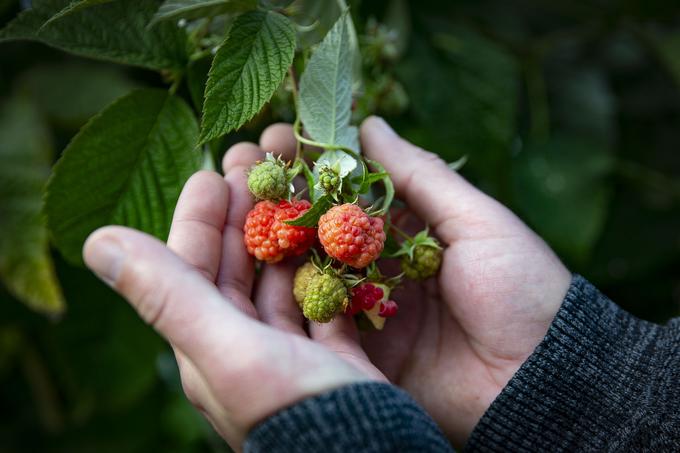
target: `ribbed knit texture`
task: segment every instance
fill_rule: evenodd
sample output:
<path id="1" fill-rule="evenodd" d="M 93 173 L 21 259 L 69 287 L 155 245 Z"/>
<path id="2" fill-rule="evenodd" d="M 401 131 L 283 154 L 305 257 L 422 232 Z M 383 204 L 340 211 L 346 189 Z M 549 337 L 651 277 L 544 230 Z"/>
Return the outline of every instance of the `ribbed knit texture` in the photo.
<path id="1" fill-rule="evenodd" d="M 680 322 L 676 319 L 664 327 L 639 320 L 619 308 L 582 277 L 575 276 L 565 300 L 545 338 L 489 408 L 473 432 L 466 446 L 468 452 L 652 451 L 657 452 L 680 451 Z"/>
<path id="2" fill-rule="evenodd" d="M 244 446 L 244 452 L 325 452 L 453 452 L 452 448 L 430 416 L 404 392 L 391 385 L 379 383 L 362 383 L 347 386 L 303 401 L 270 417 L 252 430 Z"/>

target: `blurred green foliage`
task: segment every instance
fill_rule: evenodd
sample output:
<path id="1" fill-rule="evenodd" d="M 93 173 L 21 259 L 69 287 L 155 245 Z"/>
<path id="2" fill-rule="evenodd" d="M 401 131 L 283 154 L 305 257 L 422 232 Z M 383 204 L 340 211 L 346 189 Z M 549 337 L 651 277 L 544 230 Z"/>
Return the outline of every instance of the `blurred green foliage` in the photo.
<path id="1" fill-rule="evenodd" d="M 467 154 L 468 162 L 461 172 L 480 187 L 509 206 L 544 237 L 574 271 L 587 276 L 617 302 L 642 318 L 660 322 L 680 313 L 680 7 L 670 1 L 568 0 L 402 1 L 350 2 L 363 49 L 364 79 L 355 114 L 358 119 L 374 111 L 385 116 L 404 136 L 452 161 Z M 131 309 L 87 271 L 70 265 L 54 252 L 55 268 L 68 309 L 59 319 L 49 319 L 30 310 L 15 299 L 16 289 L 5 282 L 0 288 L 0 447 L 4 451 L 203 451 L 227 451 L 226 447 L 183 398 L 173 356 L 165 344 L 139 320 Z M 0 45 L 0 99 L 3 114 L 0 126 L 0 224 L 10 208 L 19 206 L 35 217 L 35 195 L 17 192 L 11 182 L 23 176 L 39 187 L 50 159 L 54 160 L 85 121 L 119 96 L 138 86 L 163 86 L 159 76 L 153 72 L 82 60 L 32 42 Z M 227 137 L 215 158 L 232 142 L 255 138 L 270 121 L 291 120 L 287 94 L 281 89 L 269 108 L 240 132 Z M 199 106 L 208 63 L 196 62 L 179 94 Z M 0 262 L 8 261 L 17 234 L 42 240 L 45 231 L 23 231 L 15 226 L 3 230 Z M 19 2 L 0 0 L 0 26 L 8 22 L 20 9 Z M 27 154 L 17 167 L 17 149 Z M 47 253 L 36 245 L 32 258 Z M 11 203 L 17 198 L 30 200 L 26 204 Z"/>

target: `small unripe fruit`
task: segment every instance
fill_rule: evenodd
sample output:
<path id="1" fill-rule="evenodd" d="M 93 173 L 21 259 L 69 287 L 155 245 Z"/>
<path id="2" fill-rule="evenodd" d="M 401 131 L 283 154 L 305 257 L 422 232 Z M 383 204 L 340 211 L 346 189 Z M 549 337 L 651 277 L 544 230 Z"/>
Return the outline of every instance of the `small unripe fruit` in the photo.
<path id="1" fill-rule="evenodd" d="M 336 171 L 329 167 L 325 166 L 320 169 L 319 174 L 319 182 L 324 191 L 328 194 L 336 194 L 340 190 L 342 181 L 339 174 Z"/>
<path id="2" fill-rule="evenodd" d="M 424 280 L 437 274 L 441 264 L 442 258 L 442 249 L 426 245 L 416 245 L 413 251 L 413 256 L 412 260 L 409 256 L 403 256 L 401 263 L 402 270 L 406 277 L 415 280 Z"/>
<path id="3" fill-rule="evenodd" d="M 312 263 L 308 262 L 297 269 L 294 279 L 294 285 L 293 289 L 294 297 L 301 309 L 307 292 L 307 288 L 312 278 L 320 274 L 317 268 Z"/>
<path id="4" fill-rule="evenodd" d="M 250 191 L 257 199 L 266 200 L 278 200 L 288 198 L 289 192 L 289 184 L 286 171 L 283 164 L 279 161 L 271 160 L 266 160 L 253 166 L 249 172 L 247 184 Z"/>
<path id="5" fill-rule="evenodd" d="M 312 277 L 307 287 L 305 297 L 303 303 L 303 314 L 307 319 L 321 323 L 325 323 L 330 322 L 337 313 L 344 311 L 348 303 L 347 290 L 342 280 L 336 276 L 328 274 L 323 274 Z"/>

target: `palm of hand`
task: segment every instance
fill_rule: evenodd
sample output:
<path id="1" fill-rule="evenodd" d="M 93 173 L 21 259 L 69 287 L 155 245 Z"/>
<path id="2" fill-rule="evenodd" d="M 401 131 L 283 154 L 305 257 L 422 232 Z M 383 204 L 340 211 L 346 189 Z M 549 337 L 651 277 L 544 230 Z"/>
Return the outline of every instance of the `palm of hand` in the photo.
<path id="1" fill-rule="evenodd" d="M 394 294 L 400 306 L 400 316 L 388 323 L 384 332 L 369 334 L 364 339 L 364 345 L 370 357 L 389 379 L 409 391 L 435 418 L 448 436 L 458 445 L 462 445 L 484 412 L 544 336 L 566 292 L 570 277 L 568 272 L 546 245 L 510 212 L 495 201 L 480 194 L 475 211 L 465 216 L 441 219 L 435 231 L 449 244 L 444 251 L 443 263 L 437 282 L 410 283 Z"/>

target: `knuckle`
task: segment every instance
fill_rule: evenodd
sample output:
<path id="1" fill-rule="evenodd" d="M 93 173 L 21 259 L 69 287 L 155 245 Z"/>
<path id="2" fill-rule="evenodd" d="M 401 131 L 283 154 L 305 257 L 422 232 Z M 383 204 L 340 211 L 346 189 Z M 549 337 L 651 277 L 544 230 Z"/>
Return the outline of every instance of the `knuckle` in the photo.
<path id="1" fill-rule="evenodd" d="M 445 161 L 437 154 L 433 152 L 425 150 L 421 148 L 417 148 L 419 154 L 424 163 L 435 166 L 445 165 Z"/>

